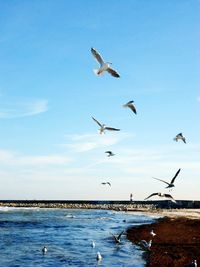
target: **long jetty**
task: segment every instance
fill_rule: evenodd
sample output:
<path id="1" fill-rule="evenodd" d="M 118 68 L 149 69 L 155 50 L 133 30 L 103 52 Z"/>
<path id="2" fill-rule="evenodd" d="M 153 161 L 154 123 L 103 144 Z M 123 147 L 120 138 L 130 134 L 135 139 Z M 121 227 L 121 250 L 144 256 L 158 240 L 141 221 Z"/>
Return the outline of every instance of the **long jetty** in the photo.
<path id="1" fill-rule="evenodd" d="M 140 201 L 138 200 L 134 201 L 130 201 L 118 200 L 120 201 L 112 200 L 0 200 L 0 206 L 7 207 L 27 207 L 50 208 L 56 208 L 79 209 L 104 209 L 128 211 L 138 211 L 164 209 L 200 209 L 200 201 L 184 200 L 176 200 L 177 203 L 173 203 L 173 202 L 169 200 L 147 201 Z"/>

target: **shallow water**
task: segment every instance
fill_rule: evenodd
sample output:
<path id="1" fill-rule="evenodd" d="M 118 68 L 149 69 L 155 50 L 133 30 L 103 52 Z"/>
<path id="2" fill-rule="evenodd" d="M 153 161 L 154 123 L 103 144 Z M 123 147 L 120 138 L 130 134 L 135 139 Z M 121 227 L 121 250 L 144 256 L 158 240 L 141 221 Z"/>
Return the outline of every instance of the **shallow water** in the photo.
<path id="1" fill-rule="evenodd" d="M 115 244 L 114 240 L 111 233 L 118 234 L 122 231 L 134 225 L 149 223 L 154 220 L 148 216 L 131 213 L 117 212 L 105 210 L 70 210 L 66 209 L 4 208 L 0 208 L 0 266 L 13 267 L 31 267 L 35 266 L 44 267 L 54 267 L 73 266 L 82 267 L 86 266 L 117 267 L 132 267 L 134 266 L 141 267 L 146 265 L 142 257 L 142 252 L 138 247 L 127 240 L 124 234 L 121 239 L 121 244 Z M 98 262 L 95 258 L 98 251 L 102 254 L 102 260 Z M 48 246 L 48 251 L 44 256 L 42 250 L 43 246 Z M 92 246 L 92 240 L 94 240 L 96 245 L 94 249 Z"/>

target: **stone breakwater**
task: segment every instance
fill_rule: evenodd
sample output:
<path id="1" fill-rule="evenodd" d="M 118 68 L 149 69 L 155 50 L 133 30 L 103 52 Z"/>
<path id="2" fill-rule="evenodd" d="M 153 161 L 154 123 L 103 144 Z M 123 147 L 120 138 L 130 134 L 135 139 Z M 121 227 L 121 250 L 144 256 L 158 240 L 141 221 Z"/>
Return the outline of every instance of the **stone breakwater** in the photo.
<path id="1" fill-rule="evenodd" d="M 12 207 L 39 208 L 50 208 L 71 209 L 100 209 L 120 211 L 146 211 L 155 210 L 156 206 L 152 204 L 102 204 L 79 203 L 66 203 L 40 202 L 0 202 L 0 206 L 3 207 Z"/>
<path id="2" fill-rule="evenodd" d="M 157 211 L 165 209 L 170 211 L 170 210 L 174 209 L 178 210 L 183 209 L 200 209 L 200 201 L 179 200 L 175 203 L 169 200 L 151 201 L 123 201 L 125 200 L 119 201 L 110 201 L 102 200 L 104 201 L 88 200 L 0 200 L 0 206 L 15 207 L 20 207 L 55 208 L 78 209 L 107 209 L 121 211 Z"/>

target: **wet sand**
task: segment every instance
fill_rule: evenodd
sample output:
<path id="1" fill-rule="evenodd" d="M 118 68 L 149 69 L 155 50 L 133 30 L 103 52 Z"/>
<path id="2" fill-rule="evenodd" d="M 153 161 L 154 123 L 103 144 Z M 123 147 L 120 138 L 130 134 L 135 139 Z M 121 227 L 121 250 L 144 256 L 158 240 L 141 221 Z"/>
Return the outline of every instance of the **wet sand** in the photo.
<path id="1" fill-rule="evenodd" d="M 159 219 L 154 223 L 149 225 L 144 225 L 137 227 L 130 228 L 127 232 L 127 238 L 133 242 L 133 243 L 137 244 L 139 240 L 144 240 L 148 241 L 152 239 L 152 244 L 150 252 L 144 252 L 144 256 L 147 262 L 146 266 L 153 267 L 182 267 L 196 259 L 198 264 L 200 264 L 200 220 L 198 216 L 193 219 L 186 217 L 177 216 L 178 212 L 177 212 L 176 216 L 166 217 Z M 157 235 L 153 238 L 150 234 L 152 228 Z"/>

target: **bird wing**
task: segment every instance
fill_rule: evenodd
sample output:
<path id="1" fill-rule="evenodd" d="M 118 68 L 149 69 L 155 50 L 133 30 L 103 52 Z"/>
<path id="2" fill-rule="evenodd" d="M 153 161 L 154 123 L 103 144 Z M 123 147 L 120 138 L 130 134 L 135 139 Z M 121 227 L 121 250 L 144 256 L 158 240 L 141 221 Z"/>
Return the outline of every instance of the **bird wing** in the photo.
<path id="1" fill-rule="evenodd" d="M 113 69 L 109 67 L 108 69 L 107 67 L 107 71 L 113 76 L 117 78 L 118 78 L 121 76 L 117 73 L 118 72 Z"/>
<path id="2" fill-rule="evenodd" d="M 172 199 L 172 201 L 176 203 L 176 200 L 169 194 L 164 194 L 165 197 Z"/>
<path id="3" fill-rule="evenodd" d="M 163 180 L 158 178 L 152 177 L 152 178 L 163 182 L 167 184 L 168 185 L 169 185 L 171 184 Z"/>
<path id="4" fill-rule="evenodd" d="M 111 154 L 113 152 L 109 151 L 105 151 L 105 153 Z"/>
<path id="5" fill-rule="evenodd" d="M 186 144 L 186 139 L 183 137 L 182 139 L 185 144 Z"/>
<path id="6" fill-rule="evenodd" d="M 130 103 L 129 105 L 128 103 L 128 106 L 136 115 L 137 113 L 136 109 L 134 105 Z"/>
<path id="7" fill-rule="evenodd" d="M 104 63 L 104 61 L 101 55 L 93 48 L 91 48 L 91 51 L 93 55 L 100 65 L 103 65 Z"/>
<path id="8" fill-rule="evenodd" d="M 172 178 L 171 183 L 172 184 L 173 184 L 181 169 L 179 169 L 176 173 L 174 177 Z"/>
<path id="9" fill-rule="evenodd" d="M 116 131 L 120 131 L 120 129 L 109 127 L 105 127 L 106 130 Z"/>
<path id="10" fill-rule="evenodd" d="M 118 235 L 117 239 L 120 240 L 121 237 L 124 232 L 124 230 Z"/>
<path id="11" fill-rule="evenodd" d="M 146 198 L 144 200 L 148 199 L 153 196 L 158 195 L 158 193 L 153 193 Z"/>
<path id="12" fill-rule="evenodd" d="M 106 183 L 110 186 L 111 186 L 111 183 L 109 182 Z"/>
<path id="13" fill-rule="evenodd" d="M 93 116 L 92 119 L 101 127 L 102 127 L 101 123 L 97 121 Z"/>

